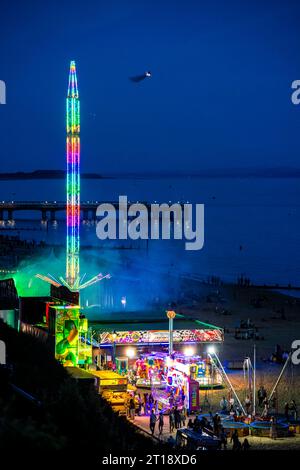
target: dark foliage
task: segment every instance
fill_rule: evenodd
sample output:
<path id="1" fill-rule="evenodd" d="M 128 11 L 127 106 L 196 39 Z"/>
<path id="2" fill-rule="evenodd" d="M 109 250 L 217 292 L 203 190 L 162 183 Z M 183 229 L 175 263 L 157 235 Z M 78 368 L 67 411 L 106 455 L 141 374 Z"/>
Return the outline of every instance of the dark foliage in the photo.
<path id="1" fill-rule="evenodd" d="M 85 391 L 70 377 L 62 366 L 55 360 L 46 346 L 33 337 L 19 333 L 0 322 L 0 338 L 6 342 L 7 350 L 8 368 L 0 368 L 0 451 L 10 448 L 27 451 L 44 452 L 48 455 L 56 451 L 60 451 L 73 453 L 75 449 L 89 451 L 95 456 L 111 452 L 128 454 L 138 452 L 142 449 L 154 450 L 155 444 L 149 439 L 140 434 L 127 420 L 116 415 L 105 401 L 99 396 L 93 388 Z M 28 400 L 11 388 L 11 383 L 33 396 L 38 402 Z"/>

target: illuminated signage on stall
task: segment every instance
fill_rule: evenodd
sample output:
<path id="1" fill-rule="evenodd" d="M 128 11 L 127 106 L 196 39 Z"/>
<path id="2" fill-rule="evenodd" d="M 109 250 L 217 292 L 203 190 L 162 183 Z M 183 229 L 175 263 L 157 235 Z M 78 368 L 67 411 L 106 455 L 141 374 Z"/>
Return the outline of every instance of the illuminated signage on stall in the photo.
<path id="1" fill-rule="evenodd" d="M 101 345 L 110 344 L 167 344 L 169 341 L 169 332 L 166 330 L 150 330 L 146 331 L 128 331 L 106 332 L 101 332 L 99 341 Z M 223 342 L 223 330 L 219 329 L 203 330 L 205 329 L 194 329 L 192 330 L 174 330 L 173 337 L 173 343 L 190 343 L 213 342 Z"/>

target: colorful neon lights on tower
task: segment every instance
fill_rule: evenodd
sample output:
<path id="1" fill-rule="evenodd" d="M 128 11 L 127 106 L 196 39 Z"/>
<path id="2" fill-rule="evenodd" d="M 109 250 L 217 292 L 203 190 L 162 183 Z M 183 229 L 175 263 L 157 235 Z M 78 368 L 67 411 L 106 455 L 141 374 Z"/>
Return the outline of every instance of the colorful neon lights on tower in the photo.
<path id="1" fill-rule="evenodd" d="M 79 280 L 80 262 L 79 258 L 80 244 L 80 147 L 80 105 L 77 81 L 75 61 L 71 61 L 70 67 L 68 91 L 66 103 L 66 127 L 67 137 L 66 142 L 67 164 L 67 189 L 66 187 L 67 196 L 66 200 L 67 204 L 67 213 L 66 217 L 67 227 L 66 252 L 66 283 L 73 289 L 77 289 L 79 285 Z"/>
<path id="2" fill-rule="evenodd" d="M 66 276 L 65 280 L 61 275 L 59 278 L 60 283 L 51 275 L 46 276 L 39 274 L 35 276 L 57 287 L 63 285 L 72 291 L 78 291 L 106 278 L 110 278 L 110 274 L 102 275 L 101 273 L 93 277 L 88 281 L 83 282 L 85 275 L 80 276 L 80 105 L 77 80 L 75 61 L 71 61 L 69 75 L 68 90 L 66 104 L 66 153 L 67 165 L 66 188 L 66 224 L 67 228 L 66 245 Z"/>

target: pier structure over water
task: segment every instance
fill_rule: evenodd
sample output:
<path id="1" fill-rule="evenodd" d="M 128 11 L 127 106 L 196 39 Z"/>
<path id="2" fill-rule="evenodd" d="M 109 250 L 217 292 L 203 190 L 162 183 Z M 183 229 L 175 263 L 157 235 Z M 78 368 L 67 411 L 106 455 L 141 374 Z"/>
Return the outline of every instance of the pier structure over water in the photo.
<path id="1" fill-rule="evenodd" d="M 65 201 L 0 201 L 0 221 L 7 220 L 13 220 L 16 212 L 26 211 L 29 212 L 36 211 L 40 212 L 42 221 L 55 221 L 57 217 L 57 212 L 66 212 L 67 205 Z M 97 208 L 100 204 L 100 201 L 81 201 L 80 208 L 80 220 L 96 220 L 96 214 Z M 118 212 L 119 201 L 107 201 L 106 203 L 113 205 Z M 142 201 L 138 201 L 147 207 L 149 215 L 150 213 L 151 203 Z M 128 207 L 134 202 L 132 201 L 128 201 Z M 179 202 L 183 210 L 184 203 Z"/>

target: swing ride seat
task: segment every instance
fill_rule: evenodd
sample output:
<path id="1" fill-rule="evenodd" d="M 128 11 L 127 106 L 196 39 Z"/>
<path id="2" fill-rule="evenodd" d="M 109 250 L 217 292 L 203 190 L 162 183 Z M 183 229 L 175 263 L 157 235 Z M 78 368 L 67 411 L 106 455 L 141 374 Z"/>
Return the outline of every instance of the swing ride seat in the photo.
<path id="1" fill-rule="evenodd" d="M 225 419 L 222 423 L 224 429 L 227 433 L 228 437 L 231 437 L 235 430 L 236 431 L 237 431 L 239 437 L 244 437 L 248 436 L 250 432 L 249 425 L 243 422 L 238 422 L 231 420 Z"/>
<path id="2" fill-rule="evenodd" d="M 289 428 L 290 433 L 295 434 L 300 434 L 300 419 L 295 420 L 291 416 L 288 421 L 287 421 L 285 417 L 280 417 L 282 418 L 277 418 L 277 422 L 281 424 L 286 424 L 290 427 Z"/>
<path id="3" fill-rule="evenodd" d="M 270 437 L 270 433 L 271 423 L 268 421 L 255 421 L 250 424 L 251 436 L 264 437 Z M 288 437 L 289 435 L 289 425 L 286 423 L 280 421 L 279 423 L 278 421 L 276 426 L 277 432 L 277 436 L 280 437 Z"/>

